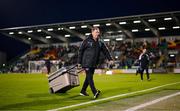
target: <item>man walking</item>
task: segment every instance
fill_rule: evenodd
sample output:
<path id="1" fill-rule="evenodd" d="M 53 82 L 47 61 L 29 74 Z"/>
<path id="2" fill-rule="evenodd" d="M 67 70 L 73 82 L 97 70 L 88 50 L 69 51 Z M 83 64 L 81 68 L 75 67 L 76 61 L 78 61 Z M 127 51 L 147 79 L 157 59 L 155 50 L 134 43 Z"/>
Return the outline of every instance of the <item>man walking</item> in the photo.
<path id="1" fill-rule="evenodd" d="M 99 60 L 100 52 L 102 51 L 103 53 L 110 62 L 113 63 L 112 58 L 104 42 L 103 42 L 99 40 L 100 32 L 99 28 L 97 27 L 93 27 L 91 30 L 91 35 L 84 40 L 81 45 L 79 51 L 78 60 L 78 64 L 82 66 L 83 69 L 84 67 L 86 74 L 86 78 L 85 78 L 83 86 L 81 90 L 80 95 L 85 96 L 89 96 L 86 91 L 87 88 L 89 84 L 91 89 L 91 90 L 94 96 L 94 100 L 95 99 L 99 96 L 100 92 L 100 91 L 95 88 L 93 77 L 96 66 L 97 67 Z"/>
<path id="2" fill-rule="evenodd" d="M 140 68 L 141 80 L 143 80 L 143 74 L 144 70 L 146 70 L 147 80 L 150 80 L 149 73 L 149 59 L 150 61 L 149 56 L 147 53 L 146 49 L 143 49 L 143 50 L 139 58 L 140 62 Z"/>

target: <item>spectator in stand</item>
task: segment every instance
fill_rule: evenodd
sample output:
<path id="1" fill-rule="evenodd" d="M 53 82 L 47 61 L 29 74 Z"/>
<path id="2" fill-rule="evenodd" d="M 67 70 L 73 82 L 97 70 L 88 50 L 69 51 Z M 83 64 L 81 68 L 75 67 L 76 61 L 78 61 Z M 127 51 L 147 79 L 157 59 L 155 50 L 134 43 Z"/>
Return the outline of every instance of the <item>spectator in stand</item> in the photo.
<path id="1" fill-rule="evenodd" d="M 157 44 L 156 41 L 153 40 L 151 43 L 151 48 L 156 49 L 157 48 Z"/>

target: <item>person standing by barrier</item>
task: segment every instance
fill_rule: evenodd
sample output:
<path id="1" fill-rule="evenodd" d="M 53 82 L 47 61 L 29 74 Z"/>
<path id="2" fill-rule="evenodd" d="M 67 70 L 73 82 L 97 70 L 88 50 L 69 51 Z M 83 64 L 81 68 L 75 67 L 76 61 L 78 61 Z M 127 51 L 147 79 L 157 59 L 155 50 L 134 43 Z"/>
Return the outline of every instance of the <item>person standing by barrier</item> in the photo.
<path id="1" fill-rule="evenodd" d="M 89 84 L 92 92 L 93 92 L 94 98 L 95 99 L 99 96 L 100 92 L 100 91 L 95 88 L 93 77 L 96 66 L 97 67 L 99 60 L 100 52 L 102 51 L 103 53 L 110 62 L 111 63 L 113 63 L 112 58 L 112 57 L 109 52 L 107 47 L 106 46 L 104 42 L 100 41 L 100 37 L 99 39 L 100 33 L 100 29 L 97 27 L 93 27 L 91 30 L 91 35 L 84 40 L 81 45 L 79 49 L 78 60 L 78 65 L 85 69 L 86 74 L 86 78 L 85 78 L 83 86 L 81 90 L 80 95 L 85 96 L 90 96 L 85 92 Z"/>
<path id="2" fill-rule="evenodd" d="M 51 71 L 51 63 L 50 58 L 49 58 L 45 60 L 45 65 L 47 69 L 47 75 L 48 73 L 48 76 Z"/>

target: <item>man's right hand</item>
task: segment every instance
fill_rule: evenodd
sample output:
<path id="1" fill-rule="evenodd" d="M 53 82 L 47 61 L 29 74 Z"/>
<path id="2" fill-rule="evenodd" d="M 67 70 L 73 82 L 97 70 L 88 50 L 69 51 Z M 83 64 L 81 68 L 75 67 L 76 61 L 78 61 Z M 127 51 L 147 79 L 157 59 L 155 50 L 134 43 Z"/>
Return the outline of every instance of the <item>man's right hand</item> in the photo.
<path id="1" fill-rule="evenodd" d="M 82 68 L 81 64 L 78 64 L 77 67 L 78 69 Z"/>

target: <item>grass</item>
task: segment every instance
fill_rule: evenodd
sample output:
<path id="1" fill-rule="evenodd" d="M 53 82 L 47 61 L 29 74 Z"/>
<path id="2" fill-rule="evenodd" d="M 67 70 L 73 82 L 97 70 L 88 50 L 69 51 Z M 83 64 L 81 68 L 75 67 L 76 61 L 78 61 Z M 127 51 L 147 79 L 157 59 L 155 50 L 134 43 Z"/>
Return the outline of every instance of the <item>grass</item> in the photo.
<path id="1" fill-rule="evenodd" d="M 43 74 L 0 74 L 0 110 L 44 110 L 53 109 L 66 106 L 85 102 L 93 100 L 93 96 L 91 91 L 89 87 L 87 91 L 90 95 L 91 96 L 85 97 L 79 96 L 79 92 L 82 86 L 83 81 L 85 76 L 81 74 L 80 77 L 80 81 L 81 85 L 70 90 L 66 93 L 62 94 L 51 94 L 49 93 L 49 89 L 47 77 Z M 128 74 L 106 75 L 97 75 L 97 73 L 94 77 L 96 87 L 101 90 L 102 94 L 98 99 L 104 98 L 112 96 L 131 92 L 145 89 L 162 85 L 176 82 L 180 82 L 180 74 L 152 74 L 151 77 L 151 81 L 147 81 L 145 78 L 144 81 L 140 81 L 140 79 L 139 75 L 135 77 L 135 74 Z M 177 85 L 169 86 L 161 89 L 163 89 L 180 90 L 180 86 L 179 84 Z M 75 109 L 82 108 L 82 105 L 81 107 L 73 108 Z M 150 93 L 152 92 L 148 92 L 146 93 Z M 132 97 L 132 94 L 131 96 L 128 97 Z"/>

